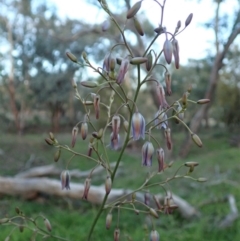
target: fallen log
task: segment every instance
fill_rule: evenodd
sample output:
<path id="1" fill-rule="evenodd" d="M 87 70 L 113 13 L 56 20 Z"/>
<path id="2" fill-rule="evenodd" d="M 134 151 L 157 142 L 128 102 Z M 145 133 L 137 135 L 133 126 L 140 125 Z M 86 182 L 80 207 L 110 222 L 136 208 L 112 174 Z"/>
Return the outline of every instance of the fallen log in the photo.
<path id="1" fill-rule="evenodd" d="M 84 185 L 80 183 L 70 183 L 70 190 L 62 190 L 61 187 L 60 180 L 55 180 L 48 178 L 32 178 L 4 177 L 0 177 L 0 194 L 5 194 L 13 196 L 20 196 L 24 198 L 28 198 L 33 197 L 39 193 L 43 193 L 51 196 L 55 196 L 64 198 L 77 199 L 79 200 L 82 199 L 84 191 Z M 174 202 L 178 207 L 180 214 L 185 218 L 191 218 L 199 214 L 198 213 L 197 210 L 187 202 L 181 198 L 171 193 L 172 198 Z M 100 186 L 95 186 L 91 185 L 88 195 L 88 201 L 94 204 L 101 204 L 105 194 L 105 189 L 104 185 Z M 112 189 L 109 195 L 108 199 L 108 203 L 120 198 L 124 195 L 128 195 L 124 199 L 130 199 L 133 191 L 128 189 Z M 144 203 L 144 193 L 138 192 L 136 195 L 136 199 Z M 158 193 L 157 197 L 162 203 L 166 196 Z M 150 205 L 154 207 L 154 202 L 152 199 Z"/>
<path id="2" fill-rule="evenodd" d="M 27 170 L 19 173 L 14 176 L 17 178 L 31 178 L 35 177 L 54 176 L 60 176 L 62 169 L 61 169 L 55 165 L 46 165 L 44 166 L 34 167 Z M 72 169 L 74 170 L 69 170 L 69 173 L 71 177 L 78 178 L 86 178 L 89 174 L 91 171 L 92 170 L 81 171 L 78 169 Z M 105 171 L 105 169 L 101 166 L 97 166 L 92 173 L 95 175 Z M 114 167 L 116 165 L 115 161 L 114 163 L 110 163 L 110 167 Z"/>

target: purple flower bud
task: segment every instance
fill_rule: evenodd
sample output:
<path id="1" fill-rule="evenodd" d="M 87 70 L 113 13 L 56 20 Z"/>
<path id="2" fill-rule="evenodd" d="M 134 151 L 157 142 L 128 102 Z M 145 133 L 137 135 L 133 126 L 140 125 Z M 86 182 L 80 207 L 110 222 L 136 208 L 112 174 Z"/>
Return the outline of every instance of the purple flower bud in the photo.
<path id="1" fill-rule="evenodd" d="M 114 241 L 119 241 L 120 235 L 120 231 L 117 227 L 114 231 Z"/>
<path id="2" fill-rule="evenodd" d="M 167 118 L 168 118 L 163 108 L 161 108 L 161 105 L 158 111 L 155 115 L 155 122 L 154 120 L 156 127 L 157 125 L 157 129 L 162 129 L 160 128 L 167 129 L 168 125 L 168 123 Z"/>
<path id="3" fill-rule="evenodd" d="M 90 178 L 86 178 L 84 185 L 84 190 L 82 198 L 86 200 L 87 200 L 88 194 L 90 187 L 91 183 L 91 179 Z"/>
<path id="4" fill-rule="evenodd" d="M 150 234 L 150 241 L 159 241 L 159 234 L 156 230 L 152 230 Z"/>
<path id="5" fill-rule="evenodd" d="M 167 93 L 169 96 L 172 94 L 171 85 L 171 76 L 169 72 L 167 70 L 164 75 L 165 77 L 165 81 Z"/>
<path id="6" fill-rule="evenodd" d="M 170 64 L 172 60 L 172 56 L 173 50 L 172 44 L 170 40 L 166 39 L 164 43 L 163 50 L 165 59 L 168 64 Z"/>
<path id="7" fill-rule="evenodd" d="M 143 116 L 138 112 L 135 112 L 132 117 L 131 130 L 133 138 L 133 140 L 139 140 L 140 138 L 145 139 L 145 120 Z"/>
<path id="8" fill-rule="evenodd" d="M 193 17 L 193 13 L 190 13 L 185 22 L 185 27 L 187 27 L 191 22 Z"/>
<path id="9" fill-rule="evenodd" d="M 72 144 L 71 142 L 72 147 L 72 149 L 75 145 L 78 132 L 78 128 L 79 127 L 75 126 L 72 131 Z"/>
<path id="10" fill-rule="evenodd" d="M 118 85 L 122 84 L 123 81 L 126 73 L 127 73 L 129 65 L 129 60 L 127 59 L 123 59 L 121 63 L 121 64 L 118 75 L 116 79 L 117 84 L 120 84 Z"/>
<path id="11" fill-rule="evenodd" d="M 102 31 L 104 32 L 108 30 L 110 26 L 110 24 L 109 20 L 105 20 L 102 25 Z"/>
<path id="12" fill-rule="evenodd" d="M 172 148 L 171 133 L 170 127 L 169 129 L 168 127 L 165 131 L 165 136 L 168 150 L 171 150 Z"/>
<path id="13" fill-rule="evenodd" d="M 175 39 L 174 38 L 172 42 L 173 50 L 173 57 L 174 55 L 175 65 L 176 69 L 179 69 L 179 61 L 180 63 L 179 54 L 179 45 L 177 40 Z"/>
<path id="14" fill-rule="evenodd" d="M 68 170 L 63 170 L 65 171 L 62 171 L 60 178 L 61 178 L 61 182 L 62 190 L 66 188 L 68 190 L 70 190 L 70 175 Z"/>
<path id="15" fill-rule="evenodd" d="M 89 144 L 88 151 L 87 155 L 90 157 L 91 157 L 93 148 L 91 144 Z"/>
<path id="16" fill-rule="evenodd" d="M 118 135 L 120 127 L 121 120 L 119 116 L 118 115 L 114 115 L 112 119 L 112 127 L 113 137 L 114 139 L 118 138 Z"/>
<path id="17" fill-rule="evenodd" d="M 103 67 L 102 67 L 104 71 L 106 71 L 108 73 L 110 69 L 110 64 L 111 54 L 109 53 L 107 53 L 104 58 Z"/>
<path id="18" fill-rule="evenodd" d="M 158 166 L 158 172 L 164 171 L 164 150 L 162 148 L 158 148 L 160 149 L 157 149 L 156 154 L 157 152 Z"/>
<path id="19" fill-rule="evenodd" d="M 142 165 L 145 166 L 152 166 L 152 159 L 154 152 L 154 148 L 151 142 L 147 141 L 147 143 L 146 141 L 142 148 Z"/>
<path id="20" fill-rule="evenodd" d="M 117 134 L 116 139 L 114 136 L 113 131 L 110 136 L 111 141 L 110 139 L 110 145 L 111 149 L 116 150 L 118 150 L 119 146 L 120 138 L 119 134 Z"/>
<path id="21" fill-rule="evenodd" d="M 149 192 L 146 192 L 144 195 L 144 202 L 148 207 L 150 204 L 150 196 Z"/>
<path id="22" fill-rule="evenodd" d="M 163 86 L 160 84 L 158 84 L 156 89 L 157 93 L 157 96 L 159 101 L 159 105 L 163 108 L 164 108 L 164 109 L 169 107 L 169 105 L 166 100 L 165 96 L 165 92 Z"/>

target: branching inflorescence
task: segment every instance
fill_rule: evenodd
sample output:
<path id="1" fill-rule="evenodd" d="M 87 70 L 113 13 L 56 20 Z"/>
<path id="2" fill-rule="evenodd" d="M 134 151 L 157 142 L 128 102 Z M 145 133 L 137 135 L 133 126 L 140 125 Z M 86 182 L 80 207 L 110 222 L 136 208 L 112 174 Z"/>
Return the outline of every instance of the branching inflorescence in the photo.
<path id="1" fill-rule="evenodd" d="M 166 94 L 171 96 L 171 75 L 166 64 L 171 64 L 174 59 L 175 68 L 179 69 L 180 65 L 179 48 L 177 37 L 191 22 L 193 14 L 189 14 L 185 21 L 184 26 L 181 30 L 181 21 L 177 22 L 175 31 L 171 34 L 163 24 L 164 9 L 166 0 L 160 1 L 154 0 L 160 9 L 161 17 L 159 26 L 155 30 L 155 36 L 140 56 L 135 56 L 134 52 L 126 38 L 125 27 L 121 27 L 110 10 L 105 0 L 98 0 L 99 4 L 109 17 L 102 25 L 102 30 L 106 32 L 112 24 L 119 30 L 123 42 L 115 44 L 105 56 L 101 67 L 96 67 L 90 62 L 86 53 L 82 52 L 83 64 L 73 53 L 67 52 L 66 55 L 71 61 L 81 66 L 90 68 L 101 77 L 101 83 L 90 81 L 80 81 L 81 87 L 95 90 L 95 92 L 82 97 L 79 92 L 76 84 L 74 83 L 75 95 L 85 109 L 85 117 L 73 127 L 71 148 L 58 142 L 52 133 L 45 140 L 48 144 L 57 148 L 54 160 L 58 161 L 62 150 L 72 153 L 72 157 L 67 163 L 66 169 L 61 173 L 61 181 L 62 189 L 71 189 L 68 166 L 72 158 L 83 157 L 93 162 L 94 167 L 85 181 L 83 199 L 87 200 L 91 185 L 91 179 L 94 169 L 100 165 L 106 169 L 105 194 L 96 216 L 90 228 L 87 240 L 90 240 L 96 224 L 103 210 L 108 210 L 106 221 L 106 229 L 110 228 L 113 216 L 112 211 L 118 208 L 118 215 L 121 209 L 126 209 L 133 212 L 145 214 L 157 219 L 161 213 L 170 214 L 177 208 L 171 194 L 166 186 L 171 180 L 188 177 L 198 164 L 194 162 L 188 162 L 180 166 L 174 174 L 165 180 L 154 183 L 149 181 L 155 176 L 160 174 L 166 169 L 171 167 L 173 163 L 166 164 L 164 149 L 152 133 L 157 129 L 163 130 L 167 149 L 172 150 L 171 131 L 168 120 L 173 119 L 186 127 L 196 145 L 202 148 L 202 143 L 199 137 L 191 131 L 184 121 L 184 116 L 188 103 L 203 104 L 209 103 L 208 99 L 193 101 L 189 99 L 190 89 L 185 92 L 179 99 L 170 104 L 166 99 Z M 154 172 L 150 173 L 147 178 L 139 188 L 111 202 L 107 202 L 119 165 L 127 146 L 132 142 L 136 142 L 140 139 L 144 140 L 147 139 L 142 147 L 142 166 L 150 167 L 155 157 L 159 167 Z M 154 86 L 159 103 L 159 107 L 152 120 L 146 123 L 143 110 L 136 105 L 142 86 L 147 83 Z M 128 21 L 132 21 L 138 35 L 144 36 L 144 30 L 136 16 L 142 5 L 142 1 L 138 1 L 128 11 L 126 17 Z M 128 96 L 123 87 L 126 77 L 135 67 L 137 71 L 135 92 L 133 96 Z M 149 191 L 153 186 L 160 186 L 166 193 L 165 203 L 161 204 L 156 195 L 152 197 L 154 205 L 150 205 L 149 199 L 151 198 Z M 79 131 L 82 138 L 88 144 L 88 152 L 84 154 L 73 151 Z M 108 147 L 114 150 L 118 150 L 118 157 L 115 167 L 111 167 L 108 155 Z M 155 67 L 162 68 L 164 72 L 165 88 L 154 76 Z M 158 241 L 160 236 L 152 221 L 152 230 L 150 234 L 150 241 Z M 158 52 L 151 47 L 159 37 L 164 39 L 163 47 Z M 123 56 L 114 57 L 116 46 L 124 46 Z M 100 119 L 104 119 L 105 124 L 98 129 L 92 122 Z M 118 224 L 113 235 L 115 241 L 119 241 L 120 231 Z M 146 193 L 144 202 L 137 199 L 136 194 L 141 191 Z M 109 89 L 111 94 L 107 103 L 102 101 L 104 95 Z M 116 98 L 122 100 L 117 109 L 112 108 Z M 179 176 L 178 171 L 184 166 L 188 168 L 185 174 Z M 204 177 L 196 179 L 190 178 L 200 182 L 205 181 Z M 124 114 L 120 113 L 124 106 Z M 94 110 L 94 115 L 91 115 L 91 110 Z M 123 127 L 124 133 L 120 132 Z M 161 55 L 165 58 L 160 59 Z"/>

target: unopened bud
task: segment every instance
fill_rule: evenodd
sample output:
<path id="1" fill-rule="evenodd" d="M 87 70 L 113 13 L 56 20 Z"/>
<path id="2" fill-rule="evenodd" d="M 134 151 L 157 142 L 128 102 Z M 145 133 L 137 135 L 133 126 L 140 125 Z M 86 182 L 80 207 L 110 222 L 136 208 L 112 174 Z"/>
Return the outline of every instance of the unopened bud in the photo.
<path id="1" fill-rule="evenodd" d="M 134 17 L 133 21 L 134 19 L 134 25 L 136 30 L 140 36 L 144 36 L 144 32 L 140 23 L 136 17 Z"/>
<path id="2" fill-rule="evenodd" d="M 108 30 L 110 26 L 110 24 L 109 20 L 105 20 L 102 25 L 102 31 L 104 32 Z"/>
<path id="3" fill-rule="evenodd" d="M 119 241 L 120 239 L 120 231 L 117 227 L 114 231 L 114 241 Z"/>
<path id="4" fill-rule="evenodd" d="M 91 179 L 90 178 L 86 178 L 84 185 L 84 189 L 83 196 L 82 198 L 86 200 L 87 200 L 88 195 L 91 184 Z"/>
<path id="5" fill-rule="evenodd" d="M 79 127 L 75 126 L 72 131 L 72 144 L 71 142 L 72 147 L 72 149 L 75 145 L 78 132 L 78 128 Z"/>
<path id="6" fill-rule="evenodd" d="M 159 216 L 155 209 L 151 208 L 149 208 L 149 211 L 152 216 L 156 218 L 159 218 Z"/>
<path id="7" fill-rule="evenodd" d="M 81 81 L 80 84 L 85 87 L 89 88 L 93 88 L 98 87 L 98 84 L 92 81 Z"/>
<path id="8" fill-rule="evenodd" d="M 153 198 L 157 207 L 158 210 L 161 210 L 162 208 L 161 204 L 160 203 L 158 198 L 154 195 L 153 194 Z"/>
<path id="9" fill-rule="evenodd" d="M 182 97 L 182 104 L 183 108 L 186 108 L 187 106 L 187 104 L 188 92 L 185 92 Z"/>
<path id="10" fill-rule="evenodd" d="M 136 3 L 128 10 L 127 15 L 127 19 L 133 18 L 140 9 L 141 7 L 142 1 L 140 1 Z"/>
<path id="11" fill-rule="evenodd" d="M 103 134 L 103 128 L 102 128 L 98 131 L 97 138 L 97 139 L 101 139 Z"/>
<path id="12" fill-rule="evenodd" d="M 15 212 L 18 214 L 22 213 L 21 212 L 19 208 L 17 207 L 15 207 Z"/>
<path id="13" fill-rule="evenodd" d="M 197 104 L 206 104 L 210 102 L 210 99 L 201 99 L 197 101 Z"/>
<path id="14" fill-rule="evenodd" d="M 170 64 L 172 60 L 172 57 L 173 49 L 171 41 L 170 42 L 167 38 L 164 43 L 163 50 L 165 59 L 168 64 Z"/>
<path id="15" fill-rule="evenodd" d="M 105 188 L 106 194 L 109 194 L 111 190 L 112 186 L 112 180 L 110 176 L 107 176 L 105 183 Z"/>
<path id="16" fill-rule="evenodd" d="M 82 139 L 85 140 L 87 136 L 88 132 L 88 124 L 85 122 L 84 121 L 81 125 L 81 127 L 80 131 Z"/>
<path id="17" fill-rule="evenodd" d="M 45 218 L 44 221 L 45 226 L 50 233 L 52 230 L 51 224 L 50 224 L 49 220 Z"/>
<path id="18" fill-rule="evenodd" d="M 172 146 L 171 137 L 171 129 L 169 128 L 168 127 L 165 131 L 165 136 L 168 150 L 171 150 Z"/>
<path id="19" fill-rule="evenodd" d="M 175 39 L 172 40 L 173 50 L 173 54 L 175 62 L 175 65 L 176 69 L 179 69 L 180 60 L 179 55 L 179 45 L 177 40 Z"/>
<path id="20" fill-rule="evenodd" d="M 129 122 L 126 120 L 124 120 L 123 125 L 125 132 L 127 132 L 129 127 Z"/>
<path id="21" fill-rule="evenodd" d="M 112 213 L 108 213 L 106 219 L 106 229 L 109 229 L 111 225 L 112 221 Z"/>
<path id="22" fill-rule="evenodd" d="M 165 81 L 167 93 L 169 96 L 172 94 L 171 85 L 171 75 L 167 70 L 164 75 L 165 77 Z"/>
<path id="23" fill-rule="evenodd" d="M 61 148 L 60 148 L 55 152 L 54 156 L 54 160 L 56 163 L 59 159 L 61 155 Z"/>
<path id="24" fill-rule="evenodd" d="M 198 135 L 197 135 L 193 133 L 194 134 L 191 134 L 192 139 L 197 146 L 202 147 L 203 145 L 201 140 Z"/>
<path id="25" fill-rule="evenodd" d="M 191 22 L 193 17 L 193 13 L 189 14 L 189 15 L 186 20 L 185 23 L 185 27 L 187 27 Z"/>
<path id="26" fill-rule="evenodd" d="M 146 192 L 144 195 L 144 202 L 148 207 L 150 204 L 150 196 L 149 192 Z"/>
<path id="27" fill-rule="evenodd" d="M 70 52 L 66 52 L 67 57 L 73 62 L 77 63 L 78 61 L 75 55 Z"/>
<path id="28" fill-rule="evenodd" d="M 87 55 L 85 51 L 83 51 L 82 54 L 82 56 L 86 63 L 87 62 L 88 63 Z"/>
<path id="29" fill-rule="evenodd" d="M 152 230 L 150 234 L 150 241 L 159 241 L 159 234 L 156 230 Z"/>
<path id="30" fill-rule="evenodd" d="M 136 65 L 142 64 L 147 62 L 147 58 L 145 57 L 134 57 L 136 58 L 132 58 L 130 61 L 131 64 Z"/>

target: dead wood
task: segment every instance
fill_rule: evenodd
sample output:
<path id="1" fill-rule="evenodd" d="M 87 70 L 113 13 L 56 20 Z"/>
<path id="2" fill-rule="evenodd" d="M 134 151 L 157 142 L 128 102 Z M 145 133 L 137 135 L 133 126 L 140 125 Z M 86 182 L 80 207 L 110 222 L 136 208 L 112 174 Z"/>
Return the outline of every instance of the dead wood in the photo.
<path id="1" fill-rule="evenodd" d="M 4 177 L 0 177 L 0 194 L 7 195 L 16 196 L 20 196 L 24 198 L 34 197 L 38 193 L 43 193 L 52 196 L 81 200 L 84 192 L 84 185 L 81 183 L 70 183 L 71 190 L 62 190 L 61 187 L 60 180 L 55 180 L 48 178 L 34 178 Z M 198 213 L 197 210 L 186 201 L 176 195 L 172 195 L 173 201 L 178 207 L 180 214 L 185 218 L 191 218 L 199 214 Z M 94 204 L 101 204 L 105 194 L 105 189 L 104 185 L 100 186 L 94 186 L 92 185 L 89 191 L 88 197 L 88 201 Z M 127 189 L 112 189 L 109 195 L 108 199 L 108 203 L 120 198 L 125 194 L 125 199 L 131 199 L 132 190 Z M 140 192 L 136 194 L 136 199 L 144 203 L 144 193 Z M 157 197 L 162 203 L 165 198 L 165 195 L 159 194 L 158 193 Z M 150 205 L 154 207 L 154 201 L 152 200 Z"/>

